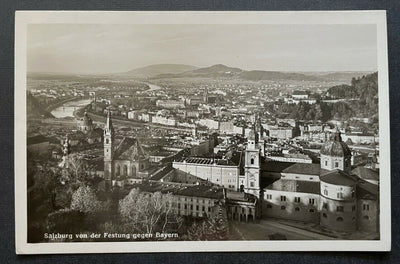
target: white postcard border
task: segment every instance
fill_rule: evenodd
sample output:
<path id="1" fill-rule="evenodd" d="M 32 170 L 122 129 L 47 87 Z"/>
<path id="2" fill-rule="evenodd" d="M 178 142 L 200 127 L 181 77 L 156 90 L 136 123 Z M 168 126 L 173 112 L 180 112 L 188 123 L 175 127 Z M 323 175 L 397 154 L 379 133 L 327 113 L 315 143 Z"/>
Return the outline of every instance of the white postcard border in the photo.
<path id="1" fill-rule="evenodd" d="M 15 143 L 15 206 L 16 254 L 78 253 L 108 253 L 131 252 L 192 252 L 235 251 L 390 251 L 391 243 L 390 156 L 389 92 L 388 73 L 386 11 L 278 11 L 274 12 L 258 11 L 111 11 L 17 11 L 15 15 Z M 380 177 L 380 240 L 375 240 L 293 241 L 213 241 L 199 242 L 195 241 L 159 242 L 81 242 L 59 243 L 27 243 L 27 221 L 26 134 L 26 69 L 27 25 L 32 23 L 115 24 L 265 24 L 377 24 L 377 30 L 379 105 Z"/>

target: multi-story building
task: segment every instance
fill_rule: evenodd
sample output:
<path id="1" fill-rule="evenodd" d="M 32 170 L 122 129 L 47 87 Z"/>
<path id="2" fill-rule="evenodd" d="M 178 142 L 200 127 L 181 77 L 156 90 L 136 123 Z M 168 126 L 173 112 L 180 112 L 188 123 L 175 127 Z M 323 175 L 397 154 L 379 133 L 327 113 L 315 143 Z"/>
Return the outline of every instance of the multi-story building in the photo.
<path id="1" fill-rule="evenodd" d="M 379 210 L 379 185 L 377 173 L 369 172 L 367 177 L 363 168 L 351 171 L 351 152 L 347 144 L 343 142 L 339 131 L 337 131 L 332 139 L 324 145 L 321 151 L 321 164 L 296 163 L 284 169 L 281 173 L 281 177 L 264 189 L 263 200 L 263 216 L 317 223 L 326 228 L 342 231 L 354 231 L 358 229 L 377 231 Z M 366 181 L 367 178 L 376 181 Z"/>
<path id="2" fill-rule="evenodd" d="M 188 157 L 173 162 L 172 167 L 184 172 L 195 176 L 199 178 L 224 187 L 231 190 L 239 190 L 239 165 L 234 163 L 231 160 L 223 159 L 203 158 L 195 157 Z"/>

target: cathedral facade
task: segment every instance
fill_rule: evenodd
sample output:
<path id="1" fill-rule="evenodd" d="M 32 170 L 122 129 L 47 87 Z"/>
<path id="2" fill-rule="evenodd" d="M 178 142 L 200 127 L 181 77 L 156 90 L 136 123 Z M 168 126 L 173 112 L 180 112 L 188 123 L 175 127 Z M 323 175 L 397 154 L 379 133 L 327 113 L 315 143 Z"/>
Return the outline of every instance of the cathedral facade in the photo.
<path id="1" fill-rule="evenodd" d="M 106 125 L 104 129 L 104 177 L 107 189 L 113 186 L 117 186 L 121 187 L 127 184 L 141 183 L 149 164 L 149 158 L 145 153 L 137 138 L 130 138 L 126 137 L 116 145 L 114 127 L 113 129 L 111 114 L 108 110 Z"/>

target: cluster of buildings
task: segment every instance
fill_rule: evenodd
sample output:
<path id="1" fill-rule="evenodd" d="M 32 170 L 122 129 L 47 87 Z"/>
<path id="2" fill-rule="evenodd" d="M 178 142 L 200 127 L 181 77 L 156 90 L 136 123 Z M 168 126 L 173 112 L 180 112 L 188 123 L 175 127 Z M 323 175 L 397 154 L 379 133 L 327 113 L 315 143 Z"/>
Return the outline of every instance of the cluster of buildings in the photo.
<path id="1" fill-rule="evenodd" d="M 351 167 L 351 150 L 342 139 L 340 131 L 336 131 L 332 138 L 326 142 L 320 152 L 320 163 L 270 160 L 265 150 L 267 137 L 260 122 L 256 121 L 247 138 L 247 144 L 243 150 L 237 150 L 235 154 L 223 158 L 201 157 L 197 155 L 190 155 L 176 159 L 161 167 L 154 167 L 137 138 L 125 138 L 117 145 L 110 112 L 104 130 L 104 189 L 132 186 L 148 193 L 159 191 L 172 194 L 176 202 L 176 209 L 179 214 L 202 217 L 209 214 L 215 204 L 226 209 L 226 218 L 246 221 L 253 220 L 259 217 L 292 220 L 315 223 L 331 230 L 350 232 L 358 230 L 379 231 L 379 175 L 376 170 L 360 167 Z"/>

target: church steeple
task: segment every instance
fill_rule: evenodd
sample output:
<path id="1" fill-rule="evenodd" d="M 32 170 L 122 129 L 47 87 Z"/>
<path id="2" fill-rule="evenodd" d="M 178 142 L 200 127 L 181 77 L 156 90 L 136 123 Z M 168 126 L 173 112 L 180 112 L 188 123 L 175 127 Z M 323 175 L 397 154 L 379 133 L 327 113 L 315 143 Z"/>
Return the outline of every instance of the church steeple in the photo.
<path id="1" fill-rule="evenodd" d="M 106 125 L 104 129 L 104 176 L 106 183 L 106 188 L 108 189 L 111 185 L 111 181 L 113 177 L 113 167 L 114 145 L 114 129 L 112 123 L 111 114 L 110 109 L 108 109 Z"/>
<path id="2" fill-rule="evenodd" d="M 203 96 L 203 102 L 206 103 L 208 102 L 208 89 L 206 85 Z"/>

